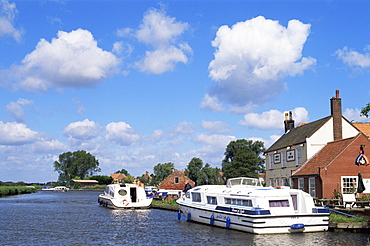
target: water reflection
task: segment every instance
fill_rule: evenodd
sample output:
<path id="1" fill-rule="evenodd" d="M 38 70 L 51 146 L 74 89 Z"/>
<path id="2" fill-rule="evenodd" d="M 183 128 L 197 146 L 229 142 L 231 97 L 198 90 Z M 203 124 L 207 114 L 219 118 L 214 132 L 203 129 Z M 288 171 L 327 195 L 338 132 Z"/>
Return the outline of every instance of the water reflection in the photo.
<path id="1" fill-rule="evenodd" d="M 97 199 L 99 192 L 95 191 L 72 191 L 64 193 L 56 193 L 48 191 L 32 194 L 22 195 L 0 199 L 0 245 L 136 245 L 240 245 L 344 245 L 366 245 L 368 234 L 334 233 L 330 232 L 318 233 L 263 235 L 254 235 L 242 232 L 224 229 L 185 221 L 185 218 L 178 222 L 176 212 L 152 209 L 140 210 L 114 210 L 98 206 Z"/>

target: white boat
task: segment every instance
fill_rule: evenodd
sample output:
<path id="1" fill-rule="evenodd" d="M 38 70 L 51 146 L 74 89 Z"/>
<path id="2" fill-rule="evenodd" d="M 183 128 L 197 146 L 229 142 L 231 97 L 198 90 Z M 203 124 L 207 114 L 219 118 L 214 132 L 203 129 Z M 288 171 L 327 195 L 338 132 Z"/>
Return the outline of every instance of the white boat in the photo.
<path id="1" fill-rule="evenodd" d="M 56 186 L 54 189 L 54 191 L 59 192 L 65 192 L 69 191 L 69 188 L 68 188 L 64 186 Z"/>
<path id="2" fill-rule="evenodd" d="M 111 208 L 125 208 L 123 209 L 132 208 L 149 208 L 152 202 L 153 197 L 147 197 L 144 187 L 139 186 L 135 184 L 109 184 L 106 188 L 103 194 L 99 194 L 98 202 L 100 205 L 105 206 Z"/>
<path id="3" fill-rule="evenodd" d="M 221 227 L 229 228 L 257 234 L 287 233 L 300 232 L 316 232 L 328 230 L 329 218 L 329 209 L 322 207 L 315 207 L 313 199 L 308 193 L 287 187 L 263 187 L 260 183 L 258 179 L 241 177 L 229 179 L 226 185 L 210 185 L 198 186 L 190 190 L 183 196 L 177 200 L 180 208 L 178 219 L 181 220 L 181 212 L 189 220 Z"/>
<path id="4" fill-rule="evenodd" d="M 51 186 L 43 186 L 42 190 L 45 191 L 54 191 L 55 188 Z"/>

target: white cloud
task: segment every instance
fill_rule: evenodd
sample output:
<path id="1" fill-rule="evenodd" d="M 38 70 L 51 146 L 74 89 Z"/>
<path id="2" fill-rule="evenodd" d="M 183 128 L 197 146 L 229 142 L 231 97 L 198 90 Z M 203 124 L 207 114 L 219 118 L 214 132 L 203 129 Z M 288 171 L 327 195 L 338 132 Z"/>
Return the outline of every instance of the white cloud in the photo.
<path id="1" fill-rule="evenodd" d="M 186 135 L 193 134 L 194 132 L 194 128 L 192 123 L 184 121 L 180 123 L 172 130 L 171 135 Z"/>
<path id="2" fill-rule="evenodd" d="M 361 110 L 357 108 L 356 109 L 352 109 L 346 108 L 343 114 L 343 116 L 347 119 L 352 122 L 366 122 L 370 120 L 364 116 L 360 116 L 361 114 Z"/>
<path id="3" fill-rule="evenodd" d="M 67 151 L 68 148 L 67 145 L 55 139 L 50 140 L 41 138 L 32 146 L 33 148 L 33 152 L 44 154 L 48 154 L 52 153 L 59 154 L 62 152 Z"/>
<path id="4" fill-rule="evenodd" d="M 53 87 L 59 88 L 68 87 L 89 87 L 97 84 L 113 74 L 120 62 L 118 58 L 110 52 L 104 51 L 96 45 L 97 43 L 89 31 L 81 29 L 68 32 L 58 31 L 57 38 L 53 38 L 51 42 L 41 39 L 33 52 L 29 53 L 22 61 L 22 65 L 13 67 L 13 70 L 9 73 L 16 73 L 18 76 L 12 79 L 16 80 L 15 89 L 20 88 L 31 91 L 46 91 Z"/>
<path id="5" fill-rule="evenodd" d="M 222 105 L 219 101 L 217 97 L 213 97 L 208 94 L 206 94 L 203 99 L 203 100 L 200 105 L 200 108 L 203 109 L 207 109 L 215 112 L 219 112 L 224 110 L 224 109 Z"/>
<path id="6" fill-rule="evenodd" d="M 1 120 L 0 122 L 0 145 L 22 145 L 32 143 L 36 141 L 38 137 L 38 133 L 29 129 L 26 125 L 22 123 L 10 122 L 5 123 L 5 125 Z"/>
<path id="7" fill-rule="evenodd" d="M 254 105 L 259 105 L 270 100 L 281 91 L 284 86 L 280 80 L 286 77 L 301 74 L 305 70 L 315 64 L 316 59 L 302 57 L 303 46 L 309 34 L 310 26 L 297 20 L 290 20 L 286 28 L 279 24 L 278 21 L 269 20 L 261 16 L 242 22 L 237 23 L 230 28 L 227 26 L 221 26 L 217 32 L 216 37 L 212 42 L 212 46 L 216 48 L 214 55 L 215 59 L 209 63 L 209 75 L 216 83 L 214 87 L 208 92 L 211 96 L 220 98 L 219 100 L 232 106 L 239 107 Z"/>
<path id="8" fill-rule="evenodd" d="M 6 110 L 11 113 L 14 119 L 18 122 L 24 122 L 24 115 L 25 117 L 24 108 L 22 108 L 26 105 L 32 105 L 35 103 L 31 100 L 29 100 L 21 98 L 15 102 L 11 102 L 7 105 L 6 106 Z"/>
<path id="9" fill-rule="evenodd" d="M 21 38 L 23 31 L 20 29 L 16 29 L 14 26 L 14 19 L 18 12 L 16 8 L 16 4 L 14 3 L 10 3 L 6 0 L 0 0 L 0 37 L 9 35 L 13 38 L 18 42 L 22 39 Z"/>
<path id="10" fill-rule="evenodd" d="M 276 110 L 270 110 L 261 114 L 253 113 L 249 113 L 244 116 L 244 120 L 238 122 L 240 125 L 263 130 L 276 129 L 284 129 L 285 112 L 283 112 Z M 295 122 L 295 126 L 302 122 L 308 122 L 308 113 L 306 109 L 301 107 L 298 107 L 291 111 L 293 115 L 293 119 Z"/>
<path id="11" fill-rule="evenodd" d="M 71 123 L 64 129 L 64 134 L 76 139 L 81 140 L 88 140 L 94 138 L 98 135 L 99 131 L 99 125 L 93 121 L 91 121 L 87 119 L 84 120 Z"/>
<path id="12" fill-rule="evenodd" d="M 346 47 L 342 49 L 337 50 L 335 53 L 338 57 L 340 59 L 346 64 L 350 66 L 354 66 L 354 67 L 358 66 L 362 68 L 370 67 L 370 46 L 367 46 L 364 50 L 365 54 L 362 54 L 356 51 L 351 50 Z"/>
<path id="13" fill-rule="evenodd" d="M 164 132 L 163 131 L 159 129 L 160 130 L 156 130 L 148 137 L 147 141 L 152 142 L 157 142 L 164 136 Z"/>
<path id="14" fill-rule="evenodd" d="M 202 124 L 202 128 L 210 131 L 216 133 L 225 133 L 230 131 L 230 130 L 229 126 L 225 123 L 220 121 L 204 121 L 203 119 Z"/>
<path id="15" fill-rule="evenodd" d="M 131 145 L 137 141 L 140 140 L 140 136 L 136 133 L 135 129 L 133 128 L 128 124 L 124 122 L 111 122 L 113 123 L 109 123 L 106 127 L 106 140 L 111 141 L 120 145 L 127 146 Z"/>
<path id="16" fill-rule="evenodd" d="M 192 48 L 185 42 L 176 43 L 179 36 L 183 34 L 189 27 L 187 23 L 180 22 L 176 22 L 174 18 L 167 16 L 163 10 L 151 9 L 144 15 L 142 23 L 136 33 L 136 38 L 141 42 L 153 48 L 151 51 L 147 51 L 144 57 L 139 61 L 135 63 L 135 66 L 142 71 L 147 73 L 160 74 L 165 72 L 174 70 L 175 65 L 180 62 L 186 64 L 188 61 L 188 54 L 192 54 Z"/>

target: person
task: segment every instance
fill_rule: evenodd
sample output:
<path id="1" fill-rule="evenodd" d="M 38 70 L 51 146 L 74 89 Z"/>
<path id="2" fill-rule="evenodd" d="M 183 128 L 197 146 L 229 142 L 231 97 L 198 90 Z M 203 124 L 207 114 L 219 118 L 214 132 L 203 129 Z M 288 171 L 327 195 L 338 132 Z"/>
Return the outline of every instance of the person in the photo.
<path id="1" fill-rule="evenodd" d="M 189 182 L 187 182 L 184 188 L 183 192 L 185 193 L 192 188 Z"/>

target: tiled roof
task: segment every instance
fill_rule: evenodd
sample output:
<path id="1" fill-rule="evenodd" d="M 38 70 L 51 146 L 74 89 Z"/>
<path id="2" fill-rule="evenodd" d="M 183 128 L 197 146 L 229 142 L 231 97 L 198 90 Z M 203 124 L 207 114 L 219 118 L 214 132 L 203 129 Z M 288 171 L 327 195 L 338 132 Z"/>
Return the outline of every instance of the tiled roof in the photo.
<path id="1" fill-rule="evenodd" d="M 313 134 L 333 116 L 328 116 L 326 117 L 313 122 L 304 124 L 294 128 L 283 135 L 271 146 L 265 151 L 268 152 L 274 151 L 289 146 L 290 146 L 298 144 L 303 143 L 307 140 L 305 139 L 309 137 Z"/>
<path id="2" fill-rule="evenodd" d="M 365 135 L 369 138 L 370 136 L 370 122 L 366 122 L 362 123 L 352 123 L 353 127 L 354 126 Z"/>
<path id="3" fill-rule="evenodd" d="M 323 168 L 328 165 L 347 147 L 356 137 L 352 137 L 352 138 L 343 139 L 331 142 L 330 142 L 316 154 L 309 160 L 305 162 L 302 163 L 296 170 L 292 172 L 292 175 L 296 176 L 309 175 L 313 175 L 318 174 L 319 170 L 319 168 Z"/>
<path id="4" fill-rule="evenodd" d="M 121 173 L 117 173 L 115 174 L 110 174 L 110 176 L 114 179 L 116 179 L 121 180 L 125 178 L 125 175 Z"/>

